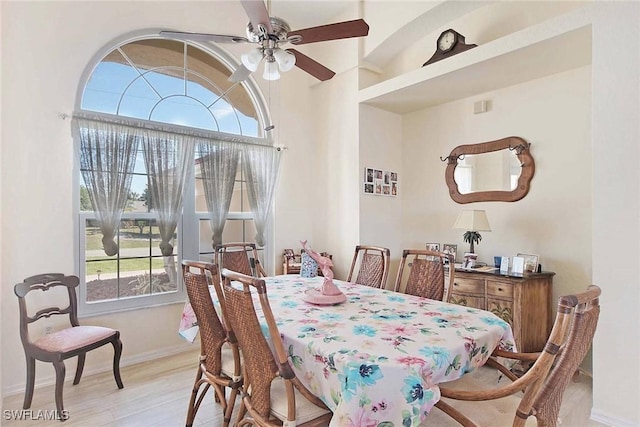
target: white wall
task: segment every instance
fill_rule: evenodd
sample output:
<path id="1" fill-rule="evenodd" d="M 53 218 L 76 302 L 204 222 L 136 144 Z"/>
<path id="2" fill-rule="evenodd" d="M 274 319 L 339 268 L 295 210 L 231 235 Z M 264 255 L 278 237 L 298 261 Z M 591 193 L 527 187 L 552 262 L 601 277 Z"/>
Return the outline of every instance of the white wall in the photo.
<path id="1" fill-rule="evenodd" d="M 407 186 L 411 184 L 411 179 L 403 168 L 402 159 L 403 154 L 402 145 L 402 116 L 365 105 L 360 105 L 360 175 L 358 179 L 360 186 L 360 231 L 359 244 L 366 245 L 382 246 L 390 249 L 391 253 L 390 271 L 387 279 L 386 288 L 393 289 L 396 273 L 403 246 L 402 232 L 403 228 L 402 216 L 403 199 Z M 397 172 L 399 181 L 398 195 L 394 197 L 364 194 L 362 188 L 365 167 Z"/>
<path id="2" fill-rule="evenodd" d="M 640 257 L 640 171 L 638 167 L 640 156 L 640 31 L 638 25 L 640 21 L 640 2 L 596 2 L 596 11 L 593 28 L 593 100 L 593 125 L 592 129 L 593 171 L 593 282 L 602 287 L 602 310 L 594 344 L 593 416 L 611 425 L 640 426 L 640 313 L 640 272 L 638 268 Z"/>
<path id="3" fill-rule="evenodd" d="M 544 270 L 556 272 L 553 282 L 553 302 L 560 295 L 581 291 L 591 282 L 591 152 L 590 147 L 591 89 L 590 66 L 409 114 L 403 117 L 403 170 L 407 183 L 403 197 L 403 243 L 405 248 L 424 248 L 426 241 L 458 244 L 458 262 L 470 246 L 462 240 L 463 230 L 453 230 L 452 226 L 459 212 L 464 209 L 486 209 L 492 232 L 481 232 L 482 240 L 474 249 L 480 260 L 492 265 L 494 256 L 515 256 L 518 252 L 538 254 Z M 489 141 L 509 136 L 519 136 L 529 142 L 536 167 L 529 194 L 518 202 L 488 202 L 459 205 L 450 198 L 444 178 L 446 164 L 441 161 L 455 146 Z M 479 100 L 489 100 L 492 108 L 484 114 L 473 114 L 473 103 Z M 588 359 L 583 368 L 592 371 Z"/>
<path id="4" fill-rule="evenodd" d="M 404 214 L 403 243 L 409 248 L 423 248 L 426 242 L 454 243 L 458 245 L 458 260 L 470 246 L 462 240 L 463 231 L 451 229 L 458 213 L 464 209 L 486 209 L 492 232 L 482 232 L 482 240 L 475 248 L 480 260 L 491 264 L 495 255 L 512 256 L 519 252 L 538 254 L 545 270 L 556 272 L 553 289 L 554 300 L 559 295 L 583 290 L 590 281 L 591 271 L 591 153 L 590 149 L 591 91 L 590 66 L 409 114 L 403 117 L 403 170 L 407 184 L 403 193 Z M 446 163 L 441 161 L 455 146 L 489 141 L 509 136 L 519 136 L 529 142 L 536 167 L 529 194 L 518 202 L 488 202 L 459 205 L 450 198 L 444 178 Z M 478 100 L 490 100 L 492 109 L 482 114 L 473 114 L 473 103 Z"/>

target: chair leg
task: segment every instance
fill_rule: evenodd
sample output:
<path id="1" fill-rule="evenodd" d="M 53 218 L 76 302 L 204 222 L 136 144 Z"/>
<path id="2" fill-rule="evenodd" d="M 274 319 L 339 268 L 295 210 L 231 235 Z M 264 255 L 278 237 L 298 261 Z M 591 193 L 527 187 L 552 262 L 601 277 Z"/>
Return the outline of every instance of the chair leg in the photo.
<path id="1" fill-rule="evenodd" d="M 231 417 L 235 404 L 236 398 L 239 392 L 239 388 L 235 387 L 231 388 L 230 396 L 227 402 L 227 407 L 224 414 L 223 427 L 227 427 L 230 425 Z"/>
<path id="2" fill-rule="evenodd" d="M 61 361 L 54 361 L 53 363 L 56 375 L 55 394 L 56 409 L 57 409 L 59 415 L 63 414 L 63 389 L 65 377 L 66 370 L 65 366 L 64 361 L 60 360 Z"/>
<path id="3" fill-rule="evenodd" d="M 112 342 L 114 349 L 114 354 L 113 367 L 114 377 L 118 387 L 120 389 L 124 388 L 121 378 L 120 373 L 120 369 L 119 365 L 122 351 L 122 344 L 120 339 L 116 335 L 116 338 Z"/>
<path id="4" fill-rule="evenodd" d="M 203 392 L 201 393 L 200 398 L 196 400 L 198 396 L 198 392 L 200 388 L 203 383 L 202 378 L 202 370 L 198 365 L 198 368 L 191 395 L 188 410 L 186 422 L 186 427 L 192 427 L 194 419 L 203 397 L 208 390 L 209 384 L 207 383 L 205 388 Z"/>
<path id="5" fill-rule="evenodd" d="M 86 355 L 87 354 L 83 353 L 78 355 L 77 366 L 76 373 L 74 378 L 73 385 L 77 385 L 80 381 L 83 371 Z"/>
<path id="6" fill-rule="evenodd" d="M 25 392 L 25 397 L 23 405 L 23 409 L 29 409 L 31 405 L 34 390 L 35 374 L 35 359 L 26 355 L 26 364 L 27 376 Z"/>
<path id="7" fill-rule="evenodd" d="M 241 398 L 239 411 L 238 412 L 236 420 L 236 426 L 246 425 L 246 421 L 248 420 L 243 420 L 247 412 L 247 409 L 243 398 Z"/>

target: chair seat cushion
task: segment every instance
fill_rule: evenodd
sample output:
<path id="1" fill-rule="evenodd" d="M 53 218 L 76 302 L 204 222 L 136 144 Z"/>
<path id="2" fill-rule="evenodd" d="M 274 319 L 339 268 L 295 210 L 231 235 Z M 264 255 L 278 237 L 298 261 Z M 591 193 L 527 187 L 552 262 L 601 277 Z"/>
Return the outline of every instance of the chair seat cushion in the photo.
<path id="1" fill-rule="evenodd" d="M 234 379 L 235 363 L 233 353 L 231 346 L 226 342 L 222 347 L 221 356 L 221 360 L 222 364 L 221 369 L 221 373 L 227 376 L 237 382 L 241 377 L 241 375 Z"/>
<path id="2" fill-rule="evenodd" d="M 60 330 L 44 336 L 35 341 L 34 345 L 45 351 L 52 352 L 59 352 L 66 353 L 91 344 L 114 335 L 118 332 L 114 329 L 97 326 L 77 326 Z"/>
<path id="3" fill-rule="evenodd" d="M 319 407 L 314 404 L 307 399 L 295 389 L 296 415 L 296 420 L 297 424 L 302 424 L 309 421 L 330 413 L 330 411 Z M 288 408 L 286 395 L 285 382 L 282 378 L 277 378 L 272 382 L 271 389 L 271 410 L 273 415 L 282 421 L 287 420 L 287 408 Z"/>

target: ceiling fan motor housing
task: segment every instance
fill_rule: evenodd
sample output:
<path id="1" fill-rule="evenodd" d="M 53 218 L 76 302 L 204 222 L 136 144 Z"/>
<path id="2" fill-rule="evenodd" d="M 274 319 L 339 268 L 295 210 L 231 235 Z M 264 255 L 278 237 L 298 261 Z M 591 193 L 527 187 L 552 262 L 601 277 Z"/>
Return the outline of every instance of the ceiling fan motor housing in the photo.
<path id="1" fill-rule="evenodd" d="M 247 38 L 254 43 L 258 43 L 266 39 L 270 39 L 276 41 L 287 41 L 287 35 L 291 30 L 291 29 L 287 22 L 280 18 L 272 16 L 270 17 L 270 21 L 273 32 L 271 33 L 267 33 L 266 29 L 260 25 L 256 28 L 254 28 L 253 23 L 249 22 L 246 30 Z"/>

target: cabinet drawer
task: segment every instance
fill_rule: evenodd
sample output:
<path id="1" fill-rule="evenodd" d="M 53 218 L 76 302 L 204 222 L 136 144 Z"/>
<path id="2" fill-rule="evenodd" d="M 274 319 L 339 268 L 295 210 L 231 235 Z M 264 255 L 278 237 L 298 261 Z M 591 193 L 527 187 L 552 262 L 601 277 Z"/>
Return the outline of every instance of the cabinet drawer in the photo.
<path id="1" fill-rule="evenodd" d="M 454 277 L 453 289 L 450 291 L 457 293 L 463 293 L 480 294 L 484 295 L 484 280 L 474 279 L 460 278 Z"/>
<path id="2" fill-rule="evenodd" d="M 486 309 L 485 301 L 484 296 L 480 295 L 477 296 L 466 293 L 454 293 L 456 292 L 450 294 L 449 301 L 450 303 L 464 306 L 469 307 L 481 309 Z"/>
<path id="3" fill-rule="evenodd" d="M 513 299 L 513 284 L 501 282 L 487 281 L 487 295 L 490 296 L 508 299 Z"/>

